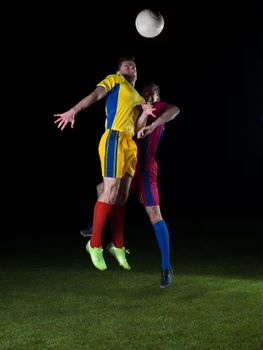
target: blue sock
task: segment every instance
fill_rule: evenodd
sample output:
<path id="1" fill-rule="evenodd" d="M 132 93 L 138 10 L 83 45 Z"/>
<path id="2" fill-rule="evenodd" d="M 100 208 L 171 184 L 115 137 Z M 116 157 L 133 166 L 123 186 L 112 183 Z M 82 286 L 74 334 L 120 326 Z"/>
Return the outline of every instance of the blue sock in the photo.
<path id="1" fill-rule="evenodd" d="M 170 255 L 169 238 L 169 234 L 167 226 L 164 220 L 160 220 L 160 221 L 154 224 L 153 225 L 154 230 L 161 254 L 162 261 L 161 268 L 166 269 L 164 268 L 170 269 L 171 265 L 170 264 Z"/>

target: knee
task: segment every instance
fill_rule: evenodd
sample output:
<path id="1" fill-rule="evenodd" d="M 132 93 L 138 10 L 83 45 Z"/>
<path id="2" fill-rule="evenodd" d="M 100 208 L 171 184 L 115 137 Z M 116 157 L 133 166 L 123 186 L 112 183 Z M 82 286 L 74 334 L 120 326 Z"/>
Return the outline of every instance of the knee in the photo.
<path id="1" fill-rule="evenodd" d="M 152 214 L 154 215 L 149 215 L 150 220 L 152 224 L 154 224 L 162 220 L 162 219 L 161 215 Z"/>
<path id="2" fill-rule="evenodd" d="M 114 204 L 116 204 L 117 199 L 118 195 L 118 185 L 116 184 L 104 184 L 103 186 L 103 190 L 100 196 L 99 195 L 99 200 L 103 201 L 107 203 Z M 100 186 L 99 184 L 98 186 Z"/>
<path id="3" fill-rule="evenodd" d="M 102 181 L 100 184 L 98 184 L 96 188 L 98 198 L 101 194 L 102 194 L 104 189 L 104 185 Z"/>
<path id="4" fill-rule="evenodd" d="M 151 224 L 154 224 L 160 221 L 161 220 L 162 220 L 161 212 L 160 212 L 159 208 L 153 207 L 149 207 L 147 208 L 146 209 L 147 213 L 149 217 Z"/>

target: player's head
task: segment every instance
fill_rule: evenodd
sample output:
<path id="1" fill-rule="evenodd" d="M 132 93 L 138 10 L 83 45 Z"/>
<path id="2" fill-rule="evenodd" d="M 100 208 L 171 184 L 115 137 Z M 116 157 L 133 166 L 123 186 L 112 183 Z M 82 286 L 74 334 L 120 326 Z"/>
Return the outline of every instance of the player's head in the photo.
<path id="1" fill-rule="evenodd" d="M 158 85 L 152 82 L 144 86 L 144 87 L 142 91 L 142 96 L 144 97 L 145 101 L 150 103 L 155 102 L 160 100 L 160 89 Z"/>
<path id="2" fill-rule="evenodd" d="M 117 72 L 121 74 L 134 86 L 137 79 L 137 71 L 136 67 L 135 58 L 133 57 L 123 57 L 119 59 L 117 65 Z"/>

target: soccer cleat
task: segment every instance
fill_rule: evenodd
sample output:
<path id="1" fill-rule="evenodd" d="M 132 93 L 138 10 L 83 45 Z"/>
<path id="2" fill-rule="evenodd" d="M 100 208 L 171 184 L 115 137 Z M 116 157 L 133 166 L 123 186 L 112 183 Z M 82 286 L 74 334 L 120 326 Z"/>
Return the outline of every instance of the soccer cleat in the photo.
<path id="1" fill-rule="evenodd" d="M 171 269 L 164 268 L 166 269 L 161 269 L 161 277 L 160 288 L 164 289 L 165 288 L 169 287 L 171 285 L 172 281 L 173 270 L 170 268 Z"/>
<path id="2" fill-rule="evenodd" d="M 126 247 L 119 248 L 115 247 L 113 243 L 111 243 L 107 245 L 106 249 L 108 253 L 115 257 L 119 264 L 121 266 L 125 269 L 128 270 L 132 269 L 131 268 L 127 261 L 125 253 L 131 254 L 130 253 L 130 251 L 126 249 L 124 248 Z"/>
<path id="3" fill-rule="evenodd" d="M 101 247 L 97 248 L 97 247 L 92 248 L 90 245 L 90 239 L 86 245 L 86 249 L 89 254 L 90 254 L 93 265 L 98 269 L 102 271 L 107 269 L 106 263 L 105 263 L 103 255 L 103 250 Z"/>
<path id="4" fill-rule="evenodd" d="M 85 238 L 90 237 L 92 234 L 93 228 L 90 224 L 87 229 L 84 229 L 80 230 L 80 234 Z"/>

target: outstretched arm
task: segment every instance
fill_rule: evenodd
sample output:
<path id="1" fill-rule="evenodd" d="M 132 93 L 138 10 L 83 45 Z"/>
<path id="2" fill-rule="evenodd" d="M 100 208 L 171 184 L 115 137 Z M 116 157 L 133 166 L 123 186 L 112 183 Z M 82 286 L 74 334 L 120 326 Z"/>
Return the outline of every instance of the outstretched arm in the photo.
<path id="1" fill-rule="evenodd" d="M 103 87 L 98 86 L 96 89 L 87 96 L 78 102 L 77 104 L 67 111 L 63 113 L 56 114 L 52 115 L 57 118 L 54 122 L 59 125 L 56 126 L 63 131 L 64 129 L 68 123 L 70 123 L 72 129 L 74 126 L 75 120 L 75 116 L 81 111 L 93 104 L 101 99 L 105 96 L 107 92 L 106 91 Z"/>
<path id="2" fill-rule="evenodd" d="M 142 138 L 152 133 L 155 128 L 162 124 L 164 124 L 174 119 L 180 112 L 179 108 L 177 106 L 170 104 L 169 104 L 165 110 L 161 115 L 161 116 L 154 121 L 154 122 L 147 126 L 142 127 L 137 133 L 137 138 Z"/>

